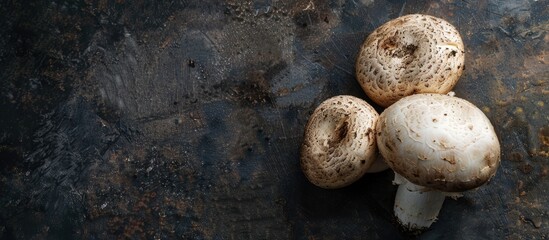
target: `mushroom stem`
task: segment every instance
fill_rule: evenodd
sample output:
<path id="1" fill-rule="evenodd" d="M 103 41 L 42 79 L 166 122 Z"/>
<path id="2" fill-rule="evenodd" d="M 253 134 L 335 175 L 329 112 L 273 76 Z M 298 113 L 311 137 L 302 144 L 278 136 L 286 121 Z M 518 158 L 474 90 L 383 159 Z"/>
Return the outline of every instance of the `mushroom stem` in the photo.
<path id="1" fill-rule="evenodd" d="M 419 230 L 429 228 L 433 222 L 435 222 L 445 199 L 446 193 L 426 188 L 412 183 L 402 177 L 395 177 L 395 182 L 403 181 L 399 186 L 396 194 L 394 206 L 394 213 L 401 225 L 410 230 Z"/>

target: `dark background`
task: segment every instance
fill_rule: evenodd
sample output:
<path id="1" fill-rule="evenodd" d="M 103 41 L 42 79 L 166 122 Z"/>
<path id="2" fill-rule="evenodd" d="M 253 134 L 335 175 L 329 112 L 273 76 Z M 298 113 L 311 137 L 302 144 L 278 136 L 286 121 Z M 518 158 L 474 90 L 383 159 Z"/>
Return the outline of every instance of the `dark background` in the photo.
<path id="1" fill-rule="evenodd" d="M 143 0 L 17 1 L 4 0 L 0 4 L 0 223 L 0 239 L 110 239 L 114 238 L 183 239 L 401 239 L 416 237 L 422 239 L 541 239 L 549 237 L 548 203 L 549 143 L 549 4 L 546 0 L 414 1 L 349 0 L 331 1 L 147 1 Z M 307 182 L 299 167 L 299 151 L 305 124 L 313 109 L 325 99 L 342 93 L 366 98 L 354 77 L 354 61 L 361 43 L 372 30 L 389 20 L 408 13 L 423 13 L 443 18 L 455 25 L 462 35 L 466 48 L 466 69 L 455 89 L 457 96 L 467 99 L 483 110 L 493 123 L 502 144 L 502 164 L 490 183 L 455 200 L 447 199 L 436 223 L 425 233 L 415 237 L 400 230 L 391 214 L 395 188 L 391 183 L 393 175 L 390 171 L 367 175 L 351 186 L 337 190 L 320 189 Z"/>

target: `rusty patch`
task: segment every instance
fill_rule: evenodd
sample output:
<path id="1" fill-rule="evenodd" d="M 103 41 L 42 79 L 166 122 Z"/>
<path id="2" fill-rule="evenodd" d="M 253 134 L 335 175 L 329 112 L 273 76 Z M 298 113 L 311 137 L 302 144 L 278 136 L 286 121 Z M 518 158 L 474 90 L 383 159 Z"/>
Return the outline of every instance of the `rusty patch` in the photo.
<path id="1" fill-rule="evenodd" d="M 549 147 L 549 127 L 544 127 L 540 129 L 539 133 L 539 137 L 541 144 L 545 147 Z"/>

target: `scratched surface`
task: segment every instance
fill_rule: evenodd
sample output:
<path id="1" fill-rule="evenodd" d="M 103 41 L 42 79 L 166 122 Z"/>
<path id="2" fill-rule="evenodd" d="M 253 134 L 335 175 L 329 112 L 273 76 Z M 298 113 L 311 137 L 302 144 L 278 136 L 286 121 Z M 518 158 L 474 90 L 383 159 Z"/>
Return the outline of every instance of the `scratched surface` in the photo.
<path id="1" fill-rule="evenodd" d="M 549 4 L 548 0 L 414 1 L 353 0 L 349 1 L 166 1 L 160 4 L 149 1 L 8 1 L 0 4 L 0 134 L 0 239 L 103 239 L 124 238 L 141 239 L 408 239 L 545 239 L 549 237 L 549 101 Z M 349 187 L 337 190 L 322 190 L 307 182 L 299 167 L 299 149 L 308 116 L 321 101 L 339 94 L 350 94 L 366 99 L 354 77 L 354 60 L 363 39 L 376 27 L 389 20 L 408 13 L 424 13 L 443 18 L 454 24 L 462 35 L 466 48 L 466 69 L 455 89 L 456 94 L 478 105 L 492 121 L 502 144 L 502 164 L 492 182 L 455 200 L 447 199 L 437 222 L 425 233 L 414 236 L 401 231 L 391 215 L 395 190 L 390 171 L 368 175 Z"/>

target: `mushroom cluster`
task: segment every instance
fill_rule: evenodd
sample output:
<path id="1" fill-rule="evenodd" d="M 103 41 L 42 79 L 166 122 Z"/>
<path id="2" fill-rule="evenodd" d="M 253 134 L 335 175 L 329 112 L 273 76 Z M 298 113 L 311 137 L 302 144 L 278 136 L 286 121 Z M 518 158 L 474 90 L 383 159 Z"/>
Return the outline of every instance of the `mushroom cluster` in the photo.
<path id="1" fill-rule="evenodd" d="M 365 100 L 350 96 L 336 96 L 325 101 L 316 108 L 308 121 L 301 150 L 301 168 L 310 182 L 320 187 L 329 189 L 347 186 L 360 178 L 367 172 L 381 171 L 389 167 L 395 172 L 394 184 L 399 184 L 394 204 L 394 213 L 400 224 L 409 230 L 420 230 L 428 228 L 436 219 L 446 196 L 459 197 L 461 192 L 476 188 L 484 184 L 494 176 L 500 163 L 500 145 L 493 127 L 482 111 L 470 102 L 454 96 L 452 90 L 464 70 L 464 46 L 458 31 L 449 23 L 442 19 L 422 14 L 411 14 L 389 21 L 373 31 L 365 40 L 356 61 L 356 77 L 362 88 L 370 99 L 386 109 L 379 115 Z"/>

